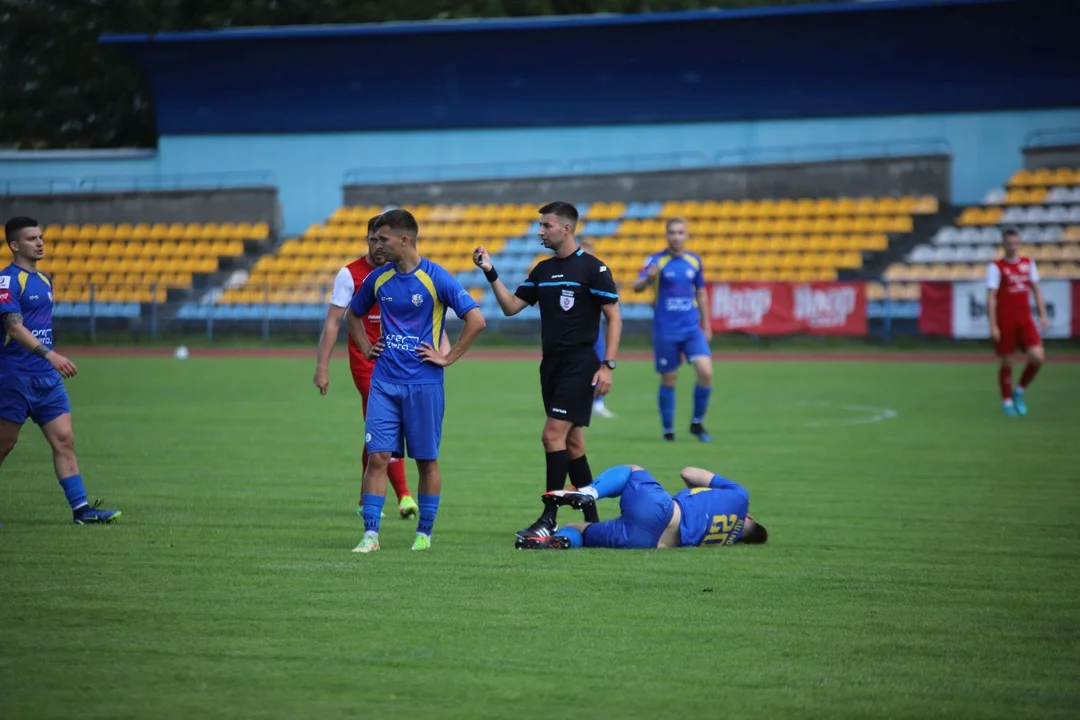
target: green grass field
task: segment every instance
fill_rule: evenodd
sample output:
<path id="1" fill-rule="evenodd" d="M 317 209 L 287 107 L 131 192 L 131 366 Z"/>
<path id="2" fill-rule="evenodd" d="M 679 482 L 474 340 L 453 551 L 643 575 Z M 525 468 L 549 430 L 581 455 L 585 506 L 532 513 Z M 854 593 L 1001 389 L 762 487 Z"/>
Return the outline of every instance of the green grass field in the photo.
<path id="1" fill-rule="evenodd" d="M 732 476 L 751 489 L 753 514 L 771 529 L 767 546 L 665 551 L 514 551 L 512 533 L 535 518 L 543 485 L 542 413 L 535 363 L 468 360 L 450 369 L 443 450 L 444 494 L 431 552 L 411 553 L 414 524 L 387 517 L 379 554 L 351 554 L 363 531 L 355 510 L 363 432 L 358 398 L 341 360 L 334 364 L 330 396 L 317 395 L 310 360 L 150 359 L 85 358 L 69 388 L 74 405 L 78 450 L 89 491 L 125 514 L 111 527 L 73 527 L 41 434 L 30 425 L 0 474 L 0 718 L 692 718 L 1076 718 L 1080 704 L 1080 365 L 1049 366 L 1029 394 L 1030 417 L 1010 420 L 999 413 L 993 364 L 732 363 L 719 366 L 709 426 L 716 440 L 705 446 L 687 436 L 691 377 L 680 387 L 678 444 L 660 442 L 652 367 L 640 361 L 621 364 L 609 405 L 620 417 L 594 421 L 587 438 L 593 471 L 624 461 L 646 465 L 672 490 L 680 467 L 699 464 Z M 600 503 L 603 518 L 618 511 L 609 499 Z"/>

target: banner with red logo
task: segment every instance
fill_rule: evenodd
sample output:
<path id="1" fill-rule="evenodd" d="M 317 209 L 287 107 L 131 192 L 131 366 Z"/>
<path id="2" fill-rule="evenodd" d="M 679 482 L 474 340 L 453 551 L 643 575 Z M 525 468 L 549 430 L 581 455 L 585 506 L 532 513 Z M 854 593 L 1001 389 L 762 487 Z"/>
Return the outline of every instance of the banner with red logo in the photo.
<path id="1" fill-rule="evenodd" d="M 1072 337 L 1080 337 L 1080 282 L 1075 281 L 1071 283 L 1072 289 L 1071 317 L 1072 323 L 1072 330 L 1071 328 Z"/>
<path id="2" fill-rule="evenodd" d="M 713 331 L 718 333 L 737 332 L 767 336 L 798 334 L 852 336 L 867 335 L 867 304 L 865 282 L 820 282 L 798 283 L 762 282 L 732 282 L 728 283 L 711 283 L 709 289 L 710 320 Z"/>
<path id="3" fill-rule="evenodd" d="M 990 328 L 986 305 L 987 289 L 985 282 L 925 282 L 921 284 L 919 328 L 921 334 L 951 337 L 961 339 L 985 339 L 990 337 Z M 1078 317 L 1080 313 L 1080 283 L 1063 280 L 1044 280 L 1039 285 L 1045 300 L 1050 327 L 1042 336 L 1048 338 L 1064 338 L 1080 336 Z M 1033 315 L 1037 318 L 1033 296 L 1031 302 Z"/>

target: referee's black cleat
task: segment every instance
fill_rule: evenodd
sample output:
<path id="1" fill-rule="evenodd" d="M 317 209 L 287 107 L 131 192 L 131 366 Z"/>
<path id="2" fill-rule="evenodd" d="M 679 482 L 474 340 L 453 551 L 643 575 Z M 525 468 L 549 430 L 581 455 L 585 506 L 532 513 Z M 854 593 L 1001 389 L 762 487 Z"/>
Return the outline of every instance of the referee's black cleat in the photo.
<path id="1" fill-rule="evenodd" d="M 569 506 L 575 509 L 580 510 L 584 507 L 595 503 L 593 496 L 587 493 L 576 490 L 555 490 L 546 492 L 542 495 L 542 499 L 545 505 L 562 506 Z"/>
<path id="2" fill-rule="evenodd" d="M 517 532 L 515 536 L 519 539 L 530 537 L 535 538 L 544 538 L 553 536 L 558 528 L 557 523 L 542 516 L 538 520 L 528 527 Z"/>
<path id="3" fill-rule="evenodd" d="M 552 536 L 548 537 L 518 537 L 515 542 L 515 549 L 528 549 L 532 550 L 547 549 L 566 549 L 570 548 L 570 542 L 569 538 L 562 536 Z"/>

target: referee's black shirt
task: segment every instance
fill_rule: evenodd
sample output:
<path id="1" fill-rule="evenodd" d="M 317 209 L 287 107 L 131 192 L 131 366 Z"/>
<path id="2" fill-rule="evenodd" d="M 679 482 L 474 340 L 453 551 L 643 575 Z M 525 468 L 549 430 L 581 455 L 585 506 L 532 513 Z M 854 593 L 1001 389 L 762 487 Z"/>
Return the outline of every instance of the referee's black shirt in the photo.
<path id="1" fill-rule="evenodd" d="M 565 258 L 552 257 L 538 263 L 523 283 L 517 288 L 515 295 L 531 306 L 539 302 L 541 316 L 542 350 L 545 355 L 595 345 L 599 332 L 602 305 L 618 302 L 617 289 L 609 269 L 602 261 L 580 249 Z"/>

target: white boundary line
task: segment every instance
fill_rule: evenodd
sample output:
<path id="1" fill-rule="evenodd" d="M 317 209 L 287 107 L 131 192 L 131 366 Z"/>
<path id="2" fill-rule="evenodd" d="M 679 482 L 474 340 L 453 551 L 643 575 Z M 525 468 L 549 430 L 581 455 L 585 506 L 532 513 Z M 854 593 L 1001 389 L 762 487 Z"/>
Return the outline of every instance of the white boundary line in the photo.
<path id="1" fill-rule="evenodd" d="M 825 401 L 804 401 L 796 404 L 805 407 L 809 406 L 838 409 L 856 413 L 862 413 L 863 416 L 842 420 L 803 423 L 807 427 L 828 427 L 867 424 L 875 423 L 897 418 L 899 415 L 898 411 L 885 407 L 851 404 L 837 403 Z"/>

